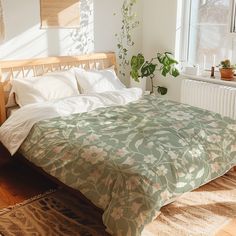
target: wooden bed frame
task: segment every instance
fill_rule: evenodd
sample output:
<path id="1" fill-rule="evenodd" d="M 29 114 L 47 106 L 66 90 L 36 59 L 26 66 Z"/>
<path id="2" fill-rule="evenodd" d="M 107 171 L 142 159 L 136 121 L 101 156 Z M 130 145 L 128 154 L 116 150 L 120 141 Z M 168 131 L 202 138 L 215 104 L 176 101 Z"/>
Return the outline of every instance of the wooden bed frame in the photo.
<path id="1" fill-rule="evenodd" d="M 33 77 L 42 75 L 48 72 L 59 71 L 67 70 L 73 67 L 80 67 L 86 69 L 104 69 L 113 66 L 117 69 L 115 53 L 111 52 L 109 53 L 98 53 L 86 55 L 76 56 L 70 56 L 52 57 L 33 59 L 22 60 L 4 61 L 0 61 L 0 125 L 6 120 L 7 116 L 7 111 L 6 104 L 8 100 L 11 89 L 11 80 L 15 78 Z"/>

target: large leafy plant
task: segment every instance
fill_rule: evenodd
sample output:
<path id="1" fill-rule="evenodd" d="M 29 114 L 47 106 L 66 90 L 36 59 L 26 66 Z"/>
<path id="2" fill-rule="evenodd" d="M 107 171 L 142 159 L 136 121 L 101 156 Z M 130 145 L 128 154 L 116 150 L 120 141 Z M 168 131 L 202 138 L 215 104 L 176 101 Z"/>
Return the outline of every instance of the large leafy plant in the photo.
<path id="1" fill-rule="evenodd" d="M 151 93 L 154 93 L 154 89 L 156 88 L 158 93 L 162 94 L 163 95 L 167 93 L 167 88 L 154 85 L 154 81 L 155 73 L 158 69 L 165 78 L 169 73 L 172 77 L 176 77 L 180 74 L 176 66 L 178 63 L 174 58 L 172 54 L 168 52 L 163 52 L 165 53 L 157 53 L 157 56 L 153 58 L 149 61 L 145 60 L 143 54 L 139 53 L 138 55 L 134 55 L 131 59 L 131 70 L 130 74 L 131 78 L 138 82 L 139 82 L 140 78 L 145 78 L 149 77 L 151 81 Z"/>

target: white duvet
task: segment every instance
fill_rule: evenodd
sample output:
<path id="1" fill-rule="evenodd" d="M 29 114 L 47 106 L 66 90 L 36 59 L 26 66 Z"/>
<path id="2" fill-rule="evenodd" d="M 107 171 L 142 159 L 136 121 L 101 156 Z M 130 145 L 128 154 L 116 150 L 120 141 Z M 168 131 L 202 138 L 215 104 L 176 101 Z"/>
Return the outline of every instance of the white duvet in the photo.
<path id="1" fill-rule="evenodd" d="M 12 156 L 17 151 L 29 133 L 34 124 L 39 121 L 48 119 L 60 116 L 66 116 L 77 113 L 89 112 L 97 108 L 112 106 L 123 105 L 138 100 L 142 95 L 142 90 L 137 88 L 133 88 L 127 89 L 126 88 L 121 90 L 102 93 L 78 95 L 78 96 L 66 98 L 64 99 L 52 102 L 47 102 L 32 104 L 25 106 L 21 108 L 17 111 L 12 114 L 4 123 L 0 128 L 0 140 L 4 146 L 8 149 Z"/>

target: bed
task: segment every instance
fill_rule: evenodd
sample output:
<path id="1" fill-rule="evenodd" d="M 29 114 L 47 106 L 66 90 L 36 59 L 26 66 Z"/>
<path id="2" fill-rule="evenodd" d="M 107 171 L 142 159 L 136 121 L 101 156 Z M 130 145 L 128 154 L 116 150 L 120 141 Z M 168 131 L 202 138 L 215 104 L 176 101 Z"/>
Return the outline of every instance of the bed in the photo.
<path id="1" fill-rule="evenodd" d="M 121 236 L 137 236 L 141 234 L 145 226 L 158 216 L 160 208 L 171 200 L 212 180 L 223 175 L 236 165 L 236 121 L 205 110 L 174 102 L 165 100 L 152 95 L 148 95 L 121 103 L 114 102 L 110 104 L 87 112 L 75 112 L 65 116 L 61 115 L 49 117 L 46 116 L 33 124 L 19 148 L 19 152 L 23 154 L 26 159 L 63 183 L 80 192 L 95 205 L 104 211 L 103 220 L 109 234 Z M 75 66 L 106 68 L 115 65 L 115 53 L 102 53 L 88 56 L 72 57 L 60 57 L 47 59 L 5 62 L 0 62 L 0 67 L 3 73 L 0 89 L 0 105 L 1 123 L 5 122 L 7 112 L 5 107 L 6 99 L 9 95 L 9 82 L 12 78 L 31 70 L 36 76 L 50 70 L 63 70 Z M 11 116 L 0 128 L 0 139 L 7 146 L 16 137 L 9 130 L 15 133 Z M 22 121 L 27 122 L 27 114 L 33 113 L 40 109 L 39 113 L 51 112 L 52 108 L 28 106 L 20 112 Z M 117 91 L 108 98 L 109 103 L 115 98 L 123 95 Z M 20 127 L 19 117 L 15 115 L 17 122 L 16 129 Z"/>

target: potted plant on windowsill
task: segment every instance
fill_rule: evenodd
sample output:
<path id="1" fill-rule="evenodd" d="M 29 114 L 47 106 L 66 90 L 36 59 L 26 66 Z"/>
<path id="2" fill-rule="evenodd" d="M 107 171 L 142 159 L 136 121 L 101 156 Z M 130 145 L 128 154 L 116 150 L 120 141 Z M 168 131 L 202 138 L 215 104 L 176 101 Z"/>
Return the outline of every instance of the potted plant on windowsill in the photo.
<path id="1" fill-rule="evenodd" d="M 131 83 L 132 85 L 132 81 L 141 82 L 143 79 L 145 84 L 146 82 L 146 78 L 150 78 L 151 82 L 151 89 L 150 94 L 154 93 L 154 89 L 157 89 L 157 92 L 161 94 L 161 95 L 165 95 L 167 92 L 167 88 L 159 86 L 155 86 L 154 83 L 154 79 L 156 70 L 159 70 L 164 77 L 166 77 L 168 73 L 169 74 L 174 77 L 176 77 L 180 74 L 176 66 L 179 63 L 174 59 L 172 54 L 168 52 L 163 52 L 165 53 L 157 53 L 157 56 L 153 58 L 149 61 L 145 60 L 143 54 L 139 53 L 138 55 L 134 55 L 131 60 L 131 70 L 130 74 L 131 78 Z"/>
<path id="2" fill-rule="evenodd" d="M 224 80 L 230 81 L 234 79 L 233 77 L 234 75 L 235 65 L 232 65 L 229 59 L 225 59 L 227 60 L 221 61 L 221 62 L 219 66 L 220 66 L 220 70 L 219 68 L 221 75 L 221 79 Z"/>

